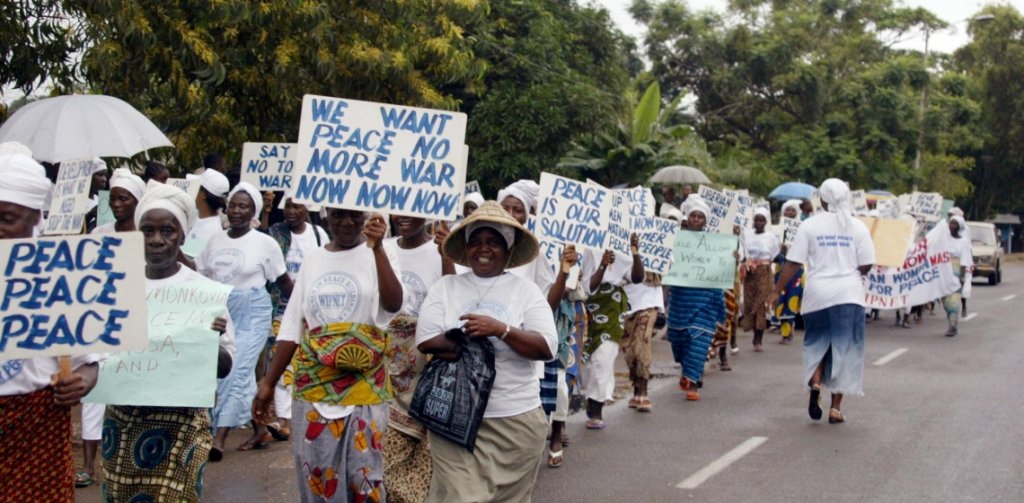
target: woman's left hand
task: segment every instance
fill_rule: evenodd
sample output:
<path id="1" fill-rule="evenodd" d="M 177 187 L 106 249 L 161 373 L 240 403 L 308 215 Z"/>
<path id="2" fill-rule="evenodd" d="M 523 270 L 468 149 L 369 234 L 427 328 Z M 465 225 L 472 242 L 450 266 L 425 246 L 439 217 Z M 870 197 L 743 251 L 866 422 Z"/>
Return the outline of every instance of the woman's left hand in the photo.
<path id="1" fill-rule="evenodd" d="M 460 317 L 465 323 L 462 328 L 466 334 L 471 337 L 477 337 L 500 336 L 504 334 L 506 329 L 506 324 L 488 316 L 473 314 L 467 314 Z"/>
<path id="2" fill-rule="evenodd" d="M 364 234 L 368 240 L 373 244 L 373 249 L 379 249 L 382 245 L 385 236 L 387 231 L 387 223 L 382 215 L 374 213 L 369 217 L 364 227 Z"/>

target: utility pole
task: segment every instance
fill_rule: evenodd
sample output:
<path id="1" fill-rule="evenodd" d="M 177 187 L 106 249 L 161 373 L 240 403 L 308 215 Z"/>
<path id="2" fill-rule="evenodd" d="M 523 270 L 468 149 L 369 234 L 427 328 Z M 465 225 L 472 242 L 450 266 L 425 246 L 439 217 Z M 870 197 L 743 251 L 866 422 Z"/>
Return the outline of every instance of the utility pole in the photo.
<path id="1" fill-rule="evenodd" d="M 913 191 L 918 191 L 918 182 L 920 176 L 925 119 L 928 91 L 930 80 L 930 73 L 924 84 L 920 97 L 918 122 L 919 128 L 914 166 Z M 925 71 L 928 72 L 929 64 L 929 43 L 931 28 L 925 28 L 925 48 L 924 53 Z"/>

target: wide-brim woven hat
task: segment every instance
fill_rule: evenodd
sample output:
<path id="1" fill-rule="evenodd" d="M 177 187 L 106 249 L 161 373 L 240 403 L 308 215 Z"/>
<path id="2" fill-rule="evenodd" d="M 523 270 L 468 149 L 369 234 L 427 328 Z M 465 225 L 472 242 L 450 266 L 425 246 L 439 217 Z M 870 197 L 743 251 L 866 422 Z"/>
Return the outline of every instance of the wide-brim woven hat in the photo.
<path id="1" fill-rule="evenodd" d="M 512 268 L 532 262 L 537 256 L 539 252 L 539 244 L 535 236 L 506 211 L 496 201 L 486 201 L 467 218 L 458 225 L 443 242 L 442 247 L 444 255 L 454 263 L 464 266 L 469 267 L 466 230 L 474 223 L 483 221 L 496 223 L 511 226 L 515 231 L 515 239 L 509 251 L 509 260 L 505 268 Z"/>

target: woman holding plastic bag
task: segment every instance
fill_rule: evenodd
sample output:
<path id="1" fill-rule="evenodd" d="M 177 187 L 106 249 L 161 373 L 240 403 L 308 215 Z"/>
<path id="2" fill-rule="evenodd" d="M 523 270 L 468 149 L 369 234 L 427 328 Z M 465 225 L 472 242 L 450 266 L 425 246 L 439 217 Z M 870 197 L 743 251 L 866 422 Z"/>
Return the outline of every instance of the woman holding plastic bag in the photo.
<path id="1" fill-rule="evenodd" d="M 470 268 L 471 272 L 444 277 L 432 287 L 420 310 L 416 338 L 419 350 L 446 360 L 458 359 L 461 345 L 448 335 L 454 328 L 470 340 L 483 340 L 494 347 L 494 381 L 472 449 L 463 446 L 430 432 L 433 473 L 427 502 L 464 501 L 529 501 L 548 428 L 541 406 L 534 362 L 551 360 L 556 351 L 557 335 L 550 306 L 537 285 L 505 271 L 509 268 L 528 263 L 536 257 L 539 248 L 536 238 L 495 202 L 487 201 L 446 238 L 443 245 L 444 254 L 454 262 Z"/>

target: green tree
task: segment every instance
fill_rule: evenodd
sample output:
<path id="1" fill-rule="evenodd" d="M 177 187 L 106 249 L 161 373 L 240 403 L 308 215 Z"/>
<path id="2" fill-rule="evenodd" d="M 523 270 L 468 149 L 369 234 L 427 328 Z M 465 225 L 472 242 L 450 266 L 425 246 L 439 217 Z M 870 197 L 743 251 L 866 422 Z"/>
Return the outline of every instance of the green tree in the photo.
<path id="1" fill-rule="evenodd" d="M 695 134 L 690 126 L 672 123 L 682 97 L 678 96 L 667 107 L 662 107 L 659 83 L 650 84 L 632 111 L 606 130 L 583 136 L 569 153 L 559 161 L 558 170 L 567 175 L 581 179 L 590 178 L 606 186 L 644 183 L 657 168 L 679 164 L 691 165 L 710 173 L 715 166 L 699 136 Z"/>
<path id="2" fill-rule="evenodd" d="M 748 172 L 751 179 L 768 175 L 816 183 L 829 176 L 843 177 L 856 187 L 907 190 L 914 181 L 913 162 L 919 141 L 933 148 L 946 146 L 936 134 L 920 132 L 959 126 L 965 117 L 936 108 L 950 103 L 930 81 L 929 69 L 936 69 L 937 57 L 926 62 L 920 53 L 893 49 L 892 42 L 911 33 L 942 28 L 944 23 L 926 10 L 895 7 L 891 0 L 772 1 L 768 0 L 734 0 L 726 14 L 692 11 L 676 0 L 656 4 L 646 0 L 634 0 L 631 13 L 647 26 L 646 50 L 654 75 L 665 87 L 669 96 L 690 92 L 697 96 L 694 125 L 714 154 L 755 163 Z M 945 165 L 966 163 L 955 152 L 929 150 L 930 159 Z M 921 92 L 927 88 L 933 90 L 928 114 L 921 121 L 919 103 Z M 947 180 L 944 185 L 963 187 L 963 178 Z"/>
<path id="3" fill-rule="evenodd" d="M 0 89 L 10 87 L 29 94 L 48 80 L 60 90 L 73 80 L 75 69 L 72 56 L 81 44 L 73 23 L 62 11 L 59 0 L 7 0 L 0 3 Z M 4 119 L 6 109 L 0 104 L 0 120 Z"/>
<path id="4" fill-rule="evenodd" d="M 969 31 L 973 38 L 972 42 L 957 51 L 953 59 L 953 68 L 961 75 L 968 93 L 980 104 L 980 118 L 977 128 L 963 133 L 979 141 L 980 145 L 968 145 L 968 151 L 976 158 L 976 165 L 969 177 L 975 188 L 972 201 L 974 218 L 988 218 L 998 211 L 1024 211 L 1024 197 L 1021 192 L 1021 181 L 1024 177 L 1024 122 L 1020 121 L 1024 113 L 1024 41 L 1021 36 L 1024 31 L 1024 16 L 1011 5 L 986 6 L 979 15 L 991 16 L 985 23 L 971 23 Z"/>
<path id="5" fill-rule="evenodd" d="M 490 14 L 474 29 L 475 53 L 490 64 L 483 80 L 487 91 L 477 96 L 465 96 L 463 110 L 469 114 L 470 179 L 478 179 L 490 193 L 519 178 L 537 178 L 540 171 L 551 171 L 559 160 L 571 147 L 571 142 L 577 135 L 597 132 L 612 124 L 628 104 L 625 98 L 631 59 L 628 53 L 628 40 L 613 26 L 606 10 L 579 4 L 576 0 L 492 0 Z"/>
<path id="6" fill-rule="evenodd" d="M 455 95 L 467 96 L 480 89 L 479 80 L 486 66 L 474 56 L 464 28 L 483 19 L 487 6 L 479 0 L 400 0 L 311 2 L 300 0 L 270 0 L 255 2 L 243 0 L 156 2 L 137 0 L 96 0 L 88 2 L 64 2 L 68 13 L 81 19 L 84 38 L 90 41 L 82 62 L 84 77 L 93 91 L 113 95 L 131 102 L 166 132 L 177 148 L 170 154 L 184 170 L 197 166 L 205 152 L 221 151 L 237 162 L 243 141 L 296 141 L 301 99 L 307 93 L 455 110 L 460 105 Z"/>

